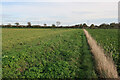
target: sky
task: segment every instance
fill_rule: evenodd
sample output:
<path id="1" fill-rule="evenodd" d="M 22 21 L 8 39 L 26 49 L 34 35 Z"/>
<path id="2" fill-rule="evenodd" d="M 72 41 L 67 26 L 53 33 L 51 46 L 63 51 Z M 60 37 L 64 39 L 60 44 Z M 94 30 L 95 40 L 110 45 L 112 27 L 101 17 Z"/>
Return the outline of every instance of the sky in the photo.
<path id="1" fill-rule="evenodd" d="M 3 2 L 118 2 L 120 0 L 0 0 Z"/>
<path id="2" fill-rule="evenodd" d="M 40 1 L 36 0 L 36 2 L 32 0 L 27 1 L 21 1 L 21 2 L 13 0 L 9 0 L 9 3 L 8 0 L 4 0 L 2 3 L 2 11 L 0 11 L 0 17 L 2 17 L 2 21 L 1 19 L 0 24 L 6 24 L 10 23 L 13 24 L 17 22 L 19 22 L 21 24 L 27 24 L 27 22 L 31 22 L 34 25 L 42 25 L 46 23 L 48 25 L 56 24 L 56 21 L 60 21 L 61 23 L 61 25 L 69 25 L 80 24 L 87 23 L 88 25 L 93 24 L 99 25 L 100 24 L 105 23 L 118 22 L 118 4 L 117 0 L 116 2 L 108 2 L 81 2 L 77 1 L 71 2 L 56 2 L 53 0 L 52 2 L 48 2 L 48 0 L 45 1 L 47 2 L 41 2 L 44 0 Z"/>

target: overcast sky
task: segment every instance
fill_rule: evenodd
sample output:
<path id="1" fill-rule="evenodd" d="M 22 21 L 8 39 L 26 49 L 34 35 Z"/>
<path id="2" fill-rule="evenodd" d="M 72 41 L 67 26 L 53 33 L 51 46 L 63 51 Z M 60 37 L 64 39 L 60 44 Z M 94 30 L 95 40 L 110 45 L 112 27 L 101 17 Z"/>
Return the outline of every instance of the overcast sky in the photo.
<path id="1" fill-rule="evenodd" d="M 69 25 L 85 23 L 92 24 L 92 23 L 97 24 L 106 23 L 117 22 L 118 16 L 118 2 L 76 2 L 53 2 L 33 2 L 33 0 L 30 1 L 32 2 L 18 2 L 14 0 L 7 2 L 7 0 L 4 0 L 2 3 L 2 13 L 0 13 L 0 16 L 2 16 L 2 22 L 3 24 L 7 24 L 9 23 L 14 24 L 15 22 L 19 22 L 21 24 L 27 24 L 27 22 L 31 22 L 33 24 L 38 24 L 43 25 L 45 23 L 49 25 L 54 24 L 57 22 L 55 21 L 60 21 L 61 23 L 61 25 Z"/>

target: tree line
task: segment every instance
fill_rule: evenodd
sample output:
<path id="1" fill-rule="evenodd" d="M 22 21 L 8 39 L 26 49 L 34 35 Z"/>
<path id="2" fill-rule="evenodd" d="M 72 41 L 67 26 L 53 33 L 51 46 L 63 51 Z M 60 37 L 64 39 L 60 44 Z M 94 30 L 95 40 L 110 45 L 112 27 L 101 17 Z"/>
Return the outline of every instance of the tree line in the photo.
<path id="1" fill-rule="evenodd" d="M 17 21 L 17 23 L 14 24 L 16 25 L 11 25 L 10 23 L 6 25 L 0 25 L 0 27 L 5 28 L 86 28 L 95 29 L 99 28 L 104 29 L 111 29 L 115 28 L 116 29 L 120 28 L 120 23 L 114 23 L 106 24 L 104 23 L 100 25 L 96 25 L 92 24 L 89 26 L 85 23 L 83 24 L 79 24 L 71 26 L 58 26 L 61 24 L 58 20 L 56 23 L 56 25 L 54 24 L 50 25 L 52 26 L 47 26 L 47 24 L 42 25 L 44 26 L 36 25 L 32 25 L 31 22 L 28 22 L 27 25 L 20 25 Z"/>

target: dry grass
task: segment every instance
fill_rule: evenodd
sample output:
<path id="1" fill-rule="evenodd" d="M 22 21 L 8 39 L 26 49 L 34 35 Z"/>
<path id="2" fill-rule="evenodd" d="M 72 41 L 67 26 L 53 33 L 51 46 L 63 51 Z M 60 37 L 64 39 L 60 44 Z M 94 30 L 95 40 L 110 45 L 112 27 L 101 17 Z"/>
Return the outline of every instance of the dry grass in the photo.
<path id="1" fill-rule="evenodd" d="M 113 58 L 107 57 L 105 56 L 104 51 L 100 46 L 98 46 L 96 42 L 91 36 L 85 29 L 83 29 L 86 36 L 89 44 L 91 48 L 91 52 L 93 53 L 95 59 L 97 71 L 98 70 L 100 74 L 101 79 L 102 78 L 118 78 L 118 75 L 117 70 L 112 59 Z"/>

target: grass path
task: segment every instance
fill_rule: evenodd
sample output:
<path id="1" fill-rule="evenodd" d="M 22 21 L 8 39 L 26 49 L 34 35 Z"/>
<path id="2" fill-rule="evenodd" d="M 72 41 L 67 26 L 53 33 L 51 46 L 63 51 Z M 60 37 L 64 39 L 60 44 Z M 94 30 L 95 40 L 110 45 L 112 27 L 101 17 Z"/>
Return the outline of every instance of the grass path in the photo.
<path id="1" fill-rule="evenodd" d="M 115 66 L 113 61 L 111 61 L 113 60 L 105 56 L 104 51 L 100 46 L 98 46 L 96 42 L 91 36 L 85 29 L 83 29 L 86 36 L 89 44 L 91 48 L 91 52 L 93 53 L 96 63 L 96 67 L 100 73 L 100 77 L 105 78 L 118 78 L 118 75 L 117 70 Z"/>

